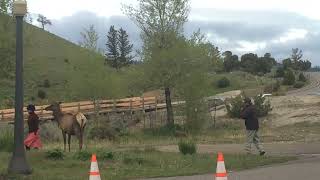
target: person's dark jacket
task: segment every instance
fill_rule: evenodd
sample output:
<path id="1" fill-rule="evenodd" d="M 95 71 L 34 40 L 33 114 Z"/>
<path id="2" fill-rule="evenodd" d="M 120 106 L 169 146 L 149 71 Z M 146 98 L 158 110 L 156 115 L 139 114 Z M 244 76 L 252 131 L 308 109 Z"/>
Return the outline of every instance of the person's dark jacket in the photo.
<path id="1" fill-rule="evenodd" d="M 241 114 L 241 118 L 245 119 L 245 125 L 247 130 L 257 130 L 259 129 L 259 125 L 256 109 L 254 106 L 255 105 L 250 105 L 246 107 L 245 107 Z"/>
<path id="2" fill-rule="evenodd" d="M 36 133 L 38 131 L 39 127 L 39 117 L 34 113 L 30 113 L 28 117 L 28 121 L 29 133 L 33 133 L 32 132 Z"/>

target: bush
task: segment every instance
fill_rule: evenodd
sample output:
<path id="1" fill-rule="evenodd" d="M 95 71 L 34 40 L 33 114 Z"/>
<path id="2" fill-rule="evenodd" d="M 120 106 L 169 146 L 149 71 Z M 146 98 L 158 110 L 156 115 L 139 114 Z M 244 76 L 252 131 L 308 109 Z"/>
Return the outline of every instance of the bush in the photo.
<path id="1" fill-rule="evenodd" d="M 244 106 L 244 104 L 243 99 L 241 95 L 238 96 L 230 99 L 230 103 L 226 104 L 227 111 L 228 115 L 232 118 L 240 118 L 240 116 L 242 109 Z"/>
<path id="2" fill-rule="evenodd" d="M 112 152 L 107 151 L 103 151 L 98 153 L 99 154 L 99 158 L 101 158 L 103 160 L 113 160 L 114 158 L 114 153 Z"/>
<path id="3" fill-rule="evenodd" d="M 272 111 L 272 110 L 271 106 L 270 101 L 266 101 L 266 98 L 264 97 L 261 96 L 263 95 L 259 95 L 254 97 L 254 104 L 257 111 L 257 113 L 258 117 L 262 117 L 267 116 L 270 111 Z"/>
<path id="4" fill-rule="evenodd" d="M 64 158 L 64 154 L 62 150 L 58 149 L 53 149 L 55 150 L 50 150 L 46 152 L 46 157 L 47 159 L 56 160 L 63 160 Z"/>
<path id="5" fill-rule="evenodd" d="M 12 152 L 14 147 L 14 143 L 13 139 L 14 141 L 13 131 L 11 130 L 6 130 L 2 129 L 0 135 L 0 152 Z"/>
<path id="6" fill-rule="evenodd" d="M 265 86 L 264 89 L 264 93 L 271 93 L 276 92 L 280 90 L 281 85 L 279 81 L 275 82 L 277 83 L 273 83 Z"/>
<path id="7" fill-rule="evenodd" d="M 229 104 L 226 104 L 228 115 L 232 118 L 240 118 L 240 115 L 242 110 L 244 106 L 244 102 L 242 97 L 240 94 L 238 97 L 232 98 L 231 99 Z M 261 95 L 258 95 L 253 98 L 253 102 L 257 111 L 258 118 L 259 117 L 263 117 L 267 115 L 272 110 L 271 105 L 269 101 L 266 101 L 266 98 Z"/>
<path id="8" fill-rule="evenodd" d="M 308 81 L 307 80 L 303 73 L 300 73 L 298 79 L 298 81 L 304 82 Z"/>
<path id="9" fill-rule="evenodd" d="M 50 88 L 51 84 L 50 86 L 50 82 L 47 78 L 45 81 L 44 79 L 43 87 L 48 88 Z"/>
<path id="10" fill-rule="evenodd" d="M 77 160 L 86 161 L 90 160 L 92 153 L 87 151 L 79 151 L 75 153 L 73 157 L 73 158 Z"/>
<path id="11" fill-rule="evenodd" d="M 42 90 L 38 90 L 38 97 L 41 99 L 45 99 L 47 96 L 46 92 Z"/>
<path id="12" fill-rule="evenodd" d="M 131 165 L 136 164 L 141 165 L 146 163 L 148 161 L 146 160 L 142 157 L 131 157 L 127 155 L 125 157 L 124 155 L 123 162 L 124 164 Z"/>
<path id="13" fill-rule="evenodd" d="M 299 81 L 295 83 L 293 87 L 296 88 L 302 88 L 305 84 L 305 82 Z"/>
<path id="14" fill-rule="evenodd" d="M 57 122 L 47 122 L 43 124 L 41 124 L 41 127 L 40 136 L 43 141 L 50 142 L 59 142 L 62 138 L 61 131 L 58 127 L 56 123 Z"/>
<path id="15" fill-rule="evenodd" d="M 221 79 L 217 81 L 217 87 L 220 88 L 225 88 L 230 86 L 230 82 L 228 78 L 224 77 L 222 78 Z"/>
<path id="16" fill-rule="evenodd" d="M 294 85 L 295 81 L 295 76 L 292 70 L 291 71 L 290 69 L 286 71 L 284 76 L 283 83 L 285 85 Z"/>
<path id="17" fill-rule="evenodd" d="M 285 73 L 284 68 L 281 67 L 277 69 L 276 72 L 275 77 L 278 78 L 284 77 Z"/>
<path id="18" fill-rule="evenodd" d="M 89 138 L 94 139 L 109 139 L 111 142 L 111 140 L 115 140 L 115 139 L 117 132 L 112 128 L 108 126 L 94 125 L 94 127 L 90 128 L 89 131 Z"/>
<path id="19" fill-rule="evenodd" d="M 196 153 L 197 149 L 196 144 L 190 141 L 191 142 L 188 142 L 180 141 L 179 144 L 178 143 L 180 153 L 182 153 L 184 155 L 189 154 L 191 155 Z"/>

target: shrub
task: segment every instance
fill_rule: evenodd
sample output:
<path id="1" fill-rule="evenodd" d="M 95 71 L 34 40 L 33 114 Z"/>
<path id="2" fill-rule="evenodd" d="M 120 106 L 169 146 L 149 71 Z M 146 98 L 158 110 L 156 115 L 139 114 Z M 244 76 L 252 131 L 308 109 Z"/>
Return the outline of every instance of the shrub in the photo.
<path id="1" fill-rule="evenodd" d="M 38 97 L 41 99 L 45 99 L 47 96 L 46 92 L 42 90 L 38 90 Z"/>
<path id="2" fill-rule="evenodd" d="M 264 88 L 264 93 L 271 93 L 276 92 L 280 90 L 281 85 L 279 81 L 276 82 L 268 85 L 267 84 Z"/>
<path id="3" fill-rule="evenodd" d="M 303 73 L 300 73 L 298 79 L 298 81 L 304 82 L 308 81 L 307 80 Z"/>
<path id="4" fill-rule="evenodd" d="M 146 163 L 148 161 L 146 160 L 142 157 L 135 157 L 126 155 L 125 157 L 124 155 L 123 162 L 124 164 L 131 165 L 136 164 L 141 165 Z"/>
<path id="5" fill-rule="evenodd" d="M 297 81 L 294 85 L 293 87 L 296 88 L 302 88 L 305 84 L 305 82 L 299 81 Z"/>
<path id="6" fill-rule="evenodd" d="M 225 88 L 230 86 L 230 82 L 228 78 L 224 77 L 220 79 L 217 81 L 217 87 L 220 88 Z"/>
<path id="7" fill-rule="evenodd" d="M 232 118 L 240 118 L 240 115 L 242 110 L 244 106 L 244 102 L 242 96 L 240 95 L 236 97 L 231 99 L 229 104 L 226 104 L 227 111 L 229 116 Z M 253 102 L 257 111 L 258 118 L 259 117 L 263 117 L 267 115 L 272 110 L 271 105 L 269 101 L 266 101 L 266 98 L 261 95 L 258 95 L 253 98 Z"/>
<path id="8" fill-rule="evenodd" d="M 277 69 L 276 72 L 275 77 L 278 78 L 284 77 L 285 73 L 284 68 L 281 67 Z"/>
<path id="9" fill-rule="evenodd" d="M 264 97 L 261 96 L 263 95 L 259 95 L 254 97 L 254 104 L 257 111 L 257 113 L 258 117 L 262 117 L 267 116 L 270 111 L 272 111 L 272 110 L 271 106 L 270 101 L 266 101 L 266 98 Z"/>
<path id="10" fill-rule="evenodd" d="M 75 153 L 73 157 L 73 158 L 77 160 L 86 161 L 90 160 L 92 153 L 87 151 L 79 151 Z"/>
<path id="11" fill-rule="evenodd" d="M 104 139 L 115 140 L 115 139 L 117 132 L 112 128 L 108 126 L 104 126 L 94 125 L 94 127 L 90 128 L 89 131 L 89 138 L 94 139 Z"/>
<path id="12" fill-rule="evenodd" d="M 64 154 L 62 150 L 58 149 L 53 149 L 55 150 L 50 150 L 46 152 L 46 157 L 47 159 L 56 160 L 63 160 L 64 158 Z"/>
<path id="13" fill-rule="evenodd" d="M 145 146 L 144 151 L 147 152 L 156 152 L 157 151 L 155 147 L 153 146 Z"/>
<path id="14" fill-rule="evenodd" d="M 114 158 L 114 153 L 113 152 L 105 151 L 101 151 L 97 154 L 99 154 L 99 158 L 103 159 L 104 160 L 113 160 Z"/>
<path id="15" fill-rule="evenodd" d="M 43 87 L 48 88 L 50 88 L 51 84 L 50 86 L 50 81 L 47 79 L 45 79 L 43 85 Z"/>
<path id="16" fill-rule="evenodd" d="M 230 99 L 230 103 L 228 104 L 226 104 L 227 111 L 228 115 L 232 118 L 240 118 L 240 116 L 242 109 L 244 105 L 244 103 L 241 95 L 238 96 Z"/>
<path id="17" fill-rule="evenodd" d="M 58 127 L 55 122 L 47 122 L 43 124 L 41 124 L 41 127 L 40 136 L 43 141 L 52 142 L 59 142 L 62 138 L 61 131 Z"/>
<path id="18" fill-rule="evenodd" d="M 2 129 L 0 135 L 0 152 L 12 152 L 14 147 L 14 143 L 13 139 L 14 141 L 13 131 L 11 130 L 6 130 Z"/>
<path id="19" fill-rule="evenodd" d="M 190 141 L 188 142 L 180 141 L 179 144 L 178 143 L 180 153 L 182 153 L 184 155 L 189 154 L 191 155 L 196 153 L 197 149 L 196 144 Z"/>
<path id="20" fill-rule="evenodd" d="M 293 85 L 295 82 L 295 76 L 292 70 L 291 71 L 290 69 L 286 71 L 284 76 L 283 83 L 285 85 Z"/>

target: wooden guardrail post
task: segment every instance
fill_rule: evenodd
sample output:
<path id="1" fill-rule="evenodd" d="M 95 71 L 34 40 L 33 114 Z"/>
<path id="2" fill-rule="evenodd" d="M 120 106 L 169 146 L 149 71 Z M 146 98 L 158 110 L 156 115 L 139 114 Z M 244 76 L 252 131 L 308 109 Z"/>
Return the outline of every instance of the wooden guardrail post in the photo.
<path id="1" fill-rule="evenodd" d="M 130 119 L 132 123 L 133 118 L 132 111 L 133 113 L 132 108 L 132 97 L 130 100 L 130 117 L 132 119 Z"/>
<path id="2" fill-rule="evenodd" d="M 80 103 L 78 103 L 78 111 L 79 113 L 81 108 L 80 107 Z"/>
<path id="3" fill-rule="evenodd" d="M 113 109 L 112 107 L 113 111 L 116 111 L 117 107 L 116 106 L 117 103 L 115 99 L 113 99 Z"/>
<path id="4" fill-rule="evenodd" d="M 149 105 L 149 119 L 150 123 L 149 121 L 150 128 L 152 128 L 152 116 L 151 109 L 151 105 Z"/>
<path id="5" fill-rule="evenodd" d="M 155 98 L 155 122 L 157 123 L 158 122 L 157 119 L 157 106 L 158 102 L 157 104 L 158 101 L 156 96 Z"/>
<path id="6" fill-rule="evenodd" d="M 41 113 L 40 111 L 41 116 L 43 116 L 43 112 L 44 110 L 42 106 L 41 108 Z"/>
<path id="7" fill-rule="evenodd" d="M 145 105 L 144 98 L 143 96 L 142 99 L 142 105 L 143 115 L 144 125 L 144 129 L 146 125 L 145 120 L 145 107 L 144 103 Z"/>

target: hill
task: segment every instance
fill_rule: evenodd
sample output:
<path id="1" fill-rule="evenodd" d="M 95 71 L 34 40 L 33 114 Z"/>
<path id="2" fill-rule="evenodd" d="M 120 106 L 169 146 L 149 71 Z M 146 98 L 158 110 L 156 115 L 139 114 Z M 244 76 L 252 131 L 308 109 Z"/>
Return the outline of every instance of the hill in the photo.
<path id="1" fill-rule="evenodd" d="M 101 55 L 78 46 L 66 40 L 32 25 L 24 23 L 24 76 L 25 102 L 27 103 L 31 101 L 39 103 L 44 103 L 55 100 L 60 101 L 78 100 L 85 99 L 94 98 L 93 95 L 97 96 L 112 97 L 117 95 L 122 96 L 127 93 L 120 90 L 125 88 L 116 89 L 110 88 L 115 83 L 119 83 L 118 78 L 114 78 L 116 72 L 104 65 L 104 57 Z M 14 78 L 7 78 L 0 75 L 0 104 L 3 106 L 12 106 L 14 95 Z M 14 32 L 15 28 L 14 20 L 7 16 L 0 15 L 0 27 L 8 27 L 9 31 L 0 30 L 2 37 L 0 46 L 10 41 L 14 42 L 15 38 Z M 45 92 L 46 97 L 42 99 L 37 96 L 39 91 Z M 9 61 L 14 62 L 16 57 L 12 56 Z"/>
<path id="2" fill-rule="evenodd" d="M 25 103 L 47 104 L 53 101 L 74 101 L 87 100 L 95 98 L 102 98 L 104 99 L 125 97 L 129 95 L 140 96 L 144 91 L 157 89 L 155 87 L 151 87 L 147 82 L 148 77 L 144 77 L 142 69 L 144 65 L 133 65 L 120 71 L 117 71 L 105 65 L 105 57 L 102 55 L 83 48 L 51 33 L 29 24 L 25 24 L 24 29 L 24 81 Z M 230 73 L 214 74 L 209 75 L 209 82 L 208 87 L 205 87 L 208 96 L 227 91 L 234 90 L 260 87 L 270 80 L 267 78 L 260 78 L 241 72 Z M 13 107 L 14 103 L 14 78 L 8 78 L 0 75 L 0 108 L 6 108 Z M 15 29 L 14 20 L 7 16 L 0 15 L 0 47 L 9 42 L 15 42 L 15 37 L 14 33 Z M 230 81 L 230 85 L 226 88 L 220 88 L 216 87 L 217 81 L 226 76 Z M 15 58 L 13 54 L 9 61 L 14 62 Z M 6 31 L 2 27 L 8 27 Z M 14 70 L 10 73 L 14 74 Z M 14 52 L 14 45 L 12 46 Z"/>

